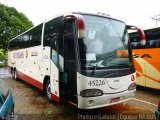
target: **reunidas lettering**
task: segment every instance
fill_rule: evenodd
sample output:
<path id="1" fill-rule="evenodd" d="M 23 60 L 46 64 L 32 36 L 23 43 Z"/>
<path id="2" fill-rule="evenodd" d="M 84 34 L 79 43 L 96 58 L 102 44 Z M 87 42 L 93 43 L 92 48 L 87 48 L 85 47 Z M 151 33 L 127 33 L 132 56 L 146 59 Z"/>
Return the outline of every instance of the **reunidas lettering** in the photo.
<path id="1" fill-rule="evenodd" d="M 13 53 L 13 58 L 17 58 L 21 59 L 22 58 L 23 60 L 24 56 L 24 52 L 22 51 L 23 52 L 19 52 Z"/>

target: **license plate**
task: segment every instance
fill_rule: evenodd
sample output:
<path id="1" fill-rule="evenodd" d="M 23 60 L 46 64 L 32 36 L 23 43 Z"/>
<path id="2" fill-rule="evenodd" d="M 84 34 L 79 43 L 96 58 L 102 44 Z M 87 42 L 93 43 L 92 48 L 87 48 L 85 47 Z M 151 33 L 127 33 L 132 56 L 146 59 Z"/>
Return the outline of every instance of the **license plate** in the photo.
<path id="1" fill-rule="evenodd" d="M 117 102 L 120 101 L 120 97 L 116 97 L 118 98 L 113 98 L 111 99 L 111 103 Z"/>

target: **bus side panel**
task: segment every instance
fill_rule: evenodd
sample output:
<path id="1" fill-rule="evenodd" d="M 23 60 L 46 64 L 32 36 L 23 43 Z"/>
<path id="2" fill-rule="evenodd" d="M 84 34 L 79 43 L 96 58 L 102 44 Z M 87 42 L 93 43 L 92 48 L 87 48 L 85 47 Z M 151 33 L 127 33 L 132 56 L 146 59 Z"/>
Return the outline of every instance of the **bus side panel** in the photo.
<path id="1" fill-rule="evenodd" d="M 159 89 L 160 91 L 160 58 L 159 54 L 160 48 L 156 48 L 152 49 L 146 49 L 146 51 L 150 58 L 144 58 L 147 62 L 147 64 L 145 64 L 146 72 L 146 86 L 152 88 Z"/>
<path id="2" fill-rule="evenodd" d="M 59 70 L 58 68 L 53 61 L 55 60 L 55 56 L 52 55 L 51 57 L 51 48 L 49 47 L 43 47 L 43 60 L 45 63 L 49 63 L 49 73 L 50 78 L 51 92 L 51 96 L 54 101 L 59 102 L 60 102 L 59 95 Z M 54 60 L 49 59 L 51 58 L 52 56 Z M 48 68 L 45 67 L 45 69 L 48 69 Z"/>
<path id="3" fill-rule="evenodd" d="M 140 85 L 152 88 L 159 89 L 160 89 L 160 56 L 158 55 L 159 53 L 159 48 L 154 48 L 149 49 L 141 49 L 133 50 L 133 53 L 137 55 L 138 58 L 135 58 L 136 63 L 136 62 L 139 63 L 139 64 L 135 64 L 136 70 L 138 74 L 139 72 L 139 75 L 137 79 L 137 84 Z M 141 81 L 144 81 L 144 77 L 145 78 L 145 82 L 142 83 Z M 140 69 L 141 67 L 141 71 Z"/>
<path id="4" fill-rule="evenodd" d="M 147 63 L 149 64 L 145 64 L 146 72 L 146 87 L 148 87 L 158 89 L 160 90 L 160 71 L 153 67 L 152 64 L 158 64 L 156 65 L 160 64 L 160 63 L 157 63 L 155 62 L 151 64 Z"/>
<path id="5" fill-rule="evenodd" d="M 134 63 L 136 70 L 136 82 L 137 84 L 142 86 L 146 86 L 146 79 L 145 81 L 146 77 L 144 76 L 145 72 L 145 65 L 143 61 L 144 60 L 140 58 L 136 58 L 134 59 Z"/>
<path id="6" fill-rule="evenodd" d="M 45 75 L 50 75 L 50 61 L 43 61 L 42 58 L 42 46 L 38 46 L 34 47 L 15 51 L 9 53 L 9 66 L 10 66 L 16 69 L 17 73 L 18 73 L 18 77 L 30 84 L 37 87 L 38 88 L 43 90 L 43 82 Z"/>
<path id="7" fill-rule="evenodd" d="M 51 96 L 53 100 L 59 103 L 60 102 L 59 93 L 59 69 L 57 67 L 53 62 L 52 60 L 51 63 L 51 76 L 50 80 L 51 88 Z"/>

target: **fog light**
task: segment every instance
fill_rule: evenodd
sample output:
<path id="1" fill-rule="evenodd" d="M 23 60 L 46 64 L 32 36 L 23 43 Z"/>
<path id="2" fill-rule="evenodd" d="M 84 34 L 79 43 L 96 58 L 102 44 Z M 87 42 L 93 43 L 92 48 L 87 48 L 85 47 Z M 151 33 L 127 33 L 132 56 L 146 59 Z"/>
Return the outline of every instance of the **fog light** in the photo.
<path id="1" fill-rule="evenodd" d="M 129 91 L 136 89 L 136 83 L 132 83 L 128 88 Z"/>
<path id="2" fill-rule="evenodd" d="M 96 89 L 88 89 L 80 91 L 80 96 L 85 97 L 91 97 L 102 96 L 103 94 L 102 90 Z"/>
<path id="3" fill-rule="evenodd" d="M 94 102 L 94 100 L 90 100 L 86 103 L 89 105 L 92 105 Z"/>

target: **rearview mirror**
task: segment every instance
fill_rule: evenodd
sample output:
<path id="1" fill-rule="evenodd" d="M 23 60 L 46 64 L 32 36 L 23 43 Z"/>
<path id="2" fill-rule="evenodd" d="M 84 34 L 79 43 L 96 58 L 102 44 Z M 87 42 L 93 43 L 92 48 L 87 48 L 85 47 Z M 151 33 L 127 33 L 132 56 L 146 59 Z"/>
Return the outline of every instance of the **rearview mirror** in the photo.
<path id="1" fill-rule="evenodd" d="M 78 36 L 79 39 L 81 39 L 85 38 L 86 34 L 86 30 L 85 26 L 86 28 L 85 23 L 83 16 L 82 15 L 74 14 L 70 14 L 72 15 L 67 15 L 65 16 L 65 20 L 69 20 L 74 19 L 76 24 Z"/>
<path id="2" fill-rule="evenodd" d="M 143 30 L 135 26 L 127 25 L 127 29 L 136 30 L 138 31 L 136 32 L 138 32 L 141 45 L 144 46 L 146 43 L 146 39 L 145 34 Z"/>

